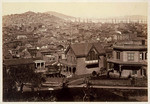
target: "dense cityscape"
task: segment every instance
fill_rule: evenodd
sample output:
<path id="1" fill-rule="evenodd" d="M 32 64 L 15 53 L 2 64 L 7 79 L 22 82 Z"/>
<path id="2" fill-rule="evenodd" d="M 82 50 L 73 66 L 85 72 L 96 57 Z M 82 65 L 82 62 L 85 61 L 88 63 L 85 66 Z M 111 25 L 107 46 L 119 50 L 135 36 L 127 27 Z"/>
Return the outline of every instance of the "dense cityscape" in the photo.
<path id="1" fill-rule="evenodd" d="M 2 27 L 3 39 L 3 101 L 141 101 L 148 101 L 147 88 L 147 18 L 144 16 L 138 15 L 108 18 L 78 18 L 54 12 L 37 13 L 30 11 L 24 13 L 7 15 L 3 16 L 3 23 Z"/>

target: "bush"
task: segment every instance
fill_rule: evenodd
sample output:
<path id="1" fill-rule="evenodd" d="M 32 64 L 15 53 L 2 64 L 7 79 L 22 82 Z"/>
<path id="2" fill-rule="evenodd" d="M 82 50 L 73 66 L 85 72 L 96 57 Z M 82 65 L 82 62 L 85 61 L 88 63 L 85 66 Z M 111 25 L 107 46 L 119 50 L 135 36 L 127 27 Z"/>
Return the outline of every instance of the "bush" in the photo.
<path id="1" fill-rule="evenodd" d="M 92 73 L 92 76 L 96 76 L 97 74 L 96 70 L 95 72 L 94 70 Z"/>

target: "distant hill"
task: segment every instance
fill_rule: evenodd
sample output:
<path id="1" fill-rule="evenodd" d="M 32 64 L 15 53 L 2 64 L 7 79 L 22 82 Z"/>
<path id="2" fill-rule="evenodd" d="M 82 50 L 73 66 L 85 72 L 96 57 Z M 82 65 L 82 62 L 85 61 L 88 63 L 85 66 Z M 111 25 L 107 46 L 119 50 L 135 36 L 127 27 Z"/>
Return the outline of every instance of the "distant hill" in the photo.
<path id="1" fill-rule="evenodd" d="M 5 26 L 12 25 L 17 25 L 22 24 L 26 25 L 30 24 L 34 24 L 38 23 L 47 24 L 47 25 L 53 23 L 58 23 L 64 21 L 62 18 L 56 17 L 56 16 L 45 13 L 37 13 L 29 11 L 21 14 L 15 14 L 7 15 L 3 16 L 3 24 L 5 24 Z"/>
<path id="2" fill-rule="evenodd" d="M 75 17 L 70 16 L 60 13 L 52 11 L 49 11 L 44 13 L 49 14 L 63 19 L 74 19 Z"/>
<path id="3" fill-rule="evenodd" d="M 7 15 L 3 16 L 3 26 L 6 25 L 4 26 L 15 25 L 22 25 L 22 24 L 24 25 L 37 24 L 37 23 L 42 24 L 48 25 L 55 24 L 60 24 L 66 20 L 75 19 L 75 17 L 70 16 L 62 14 L 63 13 L 53 12 L 55 11 L 50 11 L 42 13 L 37 13 L 30 11 L 20 14 L 15 14 Z M 109 19 L 123 19 L 138 20 L 147 20 L 147 17 L 146 16 L 138 15 L 134 15 L 130 16 L 123 16 L 108 18 Z"/>

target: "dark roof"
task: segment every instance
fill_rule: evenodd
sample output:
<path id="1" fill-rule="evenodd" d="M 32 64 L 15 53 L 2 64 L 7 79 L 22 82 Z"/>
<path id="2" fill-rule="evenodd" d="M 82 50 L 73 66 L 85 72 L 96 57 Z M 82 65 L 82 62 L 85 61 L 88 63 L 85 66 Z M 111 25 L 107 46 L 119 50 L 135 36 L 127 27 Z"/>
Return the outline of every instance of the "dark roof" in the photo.
<path id="1" fill-rule="evenodd" d="M 13 40 L 15 41 L 10 41 L 4 44 L 16 43 L 22 43 L 22 41 L 20 40 Z"/>
<path id="2" fill-rule="evenodd" d="M 20 51 L 18 52 L 21 52 L 27 48 L 24 46 L 20 46 L 18 50 Z"/>
<path id="3" fill-rule="evenodd" d="M 111 59 L 107 59 L 108 62 L 115 63 L 122 65 L 132 65 L 133 66 L 134 65 L 139 66 L 143 65 L 147 65 L 147 62 L 146 61 L 136 62 L 131 62 L 129 61 L 125 62 L 118 60 Z"/>
<path id="4" fill-rule="evenodd" d="M 34 63 L 35 60 L 39 60 L 41 58 L 25 58 L 27 59 L 21 58 L 23 59 L 7 59 L 3 61 L 4 65 L 10 66 L 11 65 L 16 65 L 29 64 Z"/>
<path id="5" fill-rule="evenodd" d="M 28 52 L 30 53 L 39 51 L 35 48 L 28 48 Z"/>
<path id="6" fill-rule="evenodd" d="M 99 43 L 95 43 L 93 44 L 95 48 L 98 52 L 100 54 L 104 54 L 105 52 L 104 46 L 102 46 L 102 43 L 98 42 Z"/>
<path id="7" fill-rule="evenodd" d="M 96 49 L 99 54 L 104 54 L 105 52 L 104 48 L 101 43 L 81 43 L 77 44 L 72 44 L 67 48 L 66 52 L 68 52 L 69 48 L 70 50 L 71 48 L 76 56 L 86 56 L 88 54 L 92 47 Z"/>
<path id="8" fill-rule="evenodd" d="M 147 46 L 143 45 L 144 46 L 140 45 L 142 46 L 130 45 L 132 46 L 113 46 L 114 51 L 115 50 L 126 51 L 147 51 Z"/>
<path id="9" fill-rule="evenodd" d="M 45 49 L 41 50 L 40 49 L 41 54 L 48 54 L 55 53 L 55 50 Z"/>
<path id="10" fill-rule="evenodd" d="M 83 43 L 79 44 L 73 44 L 70 46 L 77 57 L 78 56 L 83 56 L 87 55 L 90 50 L 92 46 L 92 44 L 88 44 L 87 42 L 87 44 Z"/>

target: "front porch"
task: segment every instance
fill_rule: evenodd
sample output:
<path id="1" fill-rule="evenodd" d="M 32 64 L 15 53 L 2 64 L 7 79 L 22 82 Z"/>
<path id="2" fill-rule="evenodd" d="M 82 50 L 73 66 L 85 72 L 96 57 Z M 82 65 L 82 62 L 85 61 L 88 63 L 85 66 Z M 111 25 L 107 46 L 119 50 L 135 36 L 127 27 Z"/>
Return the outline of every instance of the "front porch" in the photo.
<path id="1" fill-rule="evenodd" d="M 111 61 L 109 60 L 107 64 L 107 70 L 112 70 L 112 74 L 113 74 L 121 78 L 121 77 L 124 78 L 134 77 L 139 78 L 146 77 L 147 75 L 147 66 L 145 64 L 136 62 L 124 62 L 118 61 L 120 62 L 116 61 L 113 61 L 115 60 Z"/>
<path id="2" fill-rule="evenodd" d="M 34 61 L 35 65 L 35 72 L 39 73 L 43 73 L 46 72 L 45 63 L 45 61 L 43 60 L 36 60 Z"/>
<path id="3" fill-rule="evenodd" d="M 61 60 L 60 62 L 60 66 L 59 66 L 61 71 L 61 75 L 62 74 L 66 76 L 71 76 L 75 75 L 76 71 L 76 64 L 66 62 L 65 60 Z"/>

